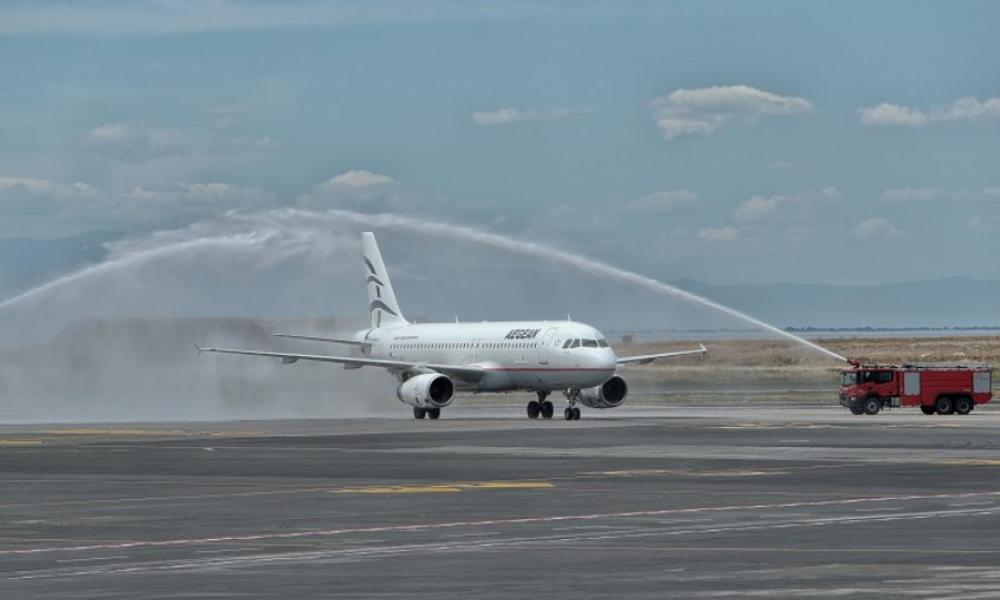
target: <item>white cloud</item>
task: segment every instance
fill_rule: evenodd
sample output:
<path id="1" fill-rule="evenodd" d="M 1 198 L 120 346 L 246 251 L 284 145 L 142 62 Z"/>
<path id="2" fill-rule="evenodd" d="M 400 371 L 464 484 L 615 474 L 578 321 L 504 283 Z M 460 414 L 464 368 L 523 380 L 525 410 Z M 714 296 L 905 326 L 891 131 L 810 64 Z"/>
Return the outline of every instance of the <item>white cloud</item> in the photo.
<path id="1" fill-rule="evenodd" d="M 37 197 L 49 197 L 64 200 L 95 197 L 98 191 L 88 184 L 80 182 L 68 184 L 58 183 L 43 179 L 18 177 L 0 177 L 0 193 L 6 197 L 21 194 L 25 194 Z"/>
<path id="2" fill-rule="evenodd" d="M 813 105 L 803 98 L 776 94 L 745 85 L 735 85 L 693 89 L 678 89 L 665 96 L 656 98 L 651 102 L 653 119 L 667 140 L 689 135 L 710 135 L 727 126 L 757 123 L 763 116 L 797 114 L 810 111 Z"/>
<path id="3" fill-rule="evenodd" d="M 365 170 L 351 170 L 337 175 L 320 185 L 320 189 L 328 191 L 334 191 L 344 189 L 370 189 L 378 187 L 395 185 L 395 180 L 389 176 L 378 174 Z"/>
<path id="4" fill-rule="evenodd" d="M 758 221 L 767 216 L 775 212 L 784 200 L 784 196 L 774 196 L 770 197 L 754 196 L 740 204 L 734 212 L 733 219 L 739 222 L 751 222 Z"/>
<path id="5" fill-rule="evenodd" d="M 888 237 L 895 237 L 901 235 L 901 231 L 886 219 L 877 217 L 865 220 L 859 223 L 852 228 L 851 232 L 854 237 L 864 240 Z"/>
<path id="6" fill-rule="evenodd" d="M 974 121 L 1000 117 L 1000 96 L 981 101 L 974 97 L 963 97 L 942 108 L 926 110 L 890 103 L 882 103 L 876 106 L 859 108 L 858 112 L 861 123 L 866 126 L 881 127 L 903 126 L 908 127 L 919 127 L 935 122 Z"/>
<path id="7" fill-rule="evenodd" d="M 165 160 L 181 157 L 191 157 L 195 164 L 226 162 L 264 155 L 276 148 L 275 142 L 266 136 L 253 138 L 227 135 L 221 131 L 148 127 L 131 125 L 124 123 L 109 123 L 96 127 L 88 132 L 84 141 L 85 146 L 96 153 L 113 159 L 130 163 L 144 163 L 160 159 Z"/>
<path id="8" fill-rule="evenodd" d="M 737 228 L 732 226 L 725 226 L 723 227 L 711 227 L 700 229 L 697 236 L 702 240 L 709 242 L 735 242 L 739 237 Z"/>
<path id="9" fill-rule="evenodd" d="M 967 120 L 975 120 L 1000 117 L 1000 97 L 989 98 L 982 102 L 974 97 L 966 97 L 954 101 L 950 106 L 932 116 L 936 120 L 946 121 Z"/>
<path id="10" fill-rule="evenodd" d="M 124 228 L 208 217 L 233 209 L 257 209 L 278 205 L 277 196 L 258 188 L 220 182 L 179 183 L 174 185 L 152 188 L 137 186 L 127 190 L 99 189 L 83 182 L 63 183 L 38 178 L 0 177 L 0 214 L 5 215 L 3 231 L 6 236 L 22 227 L 31 235 L 62 234 L 94 228 Z"/>
<path id="11" fill-rule="evenodd" d="M 691 209 L 704 207 L 704 203 L 698 195 L 690 191 L 681 189 L 682 190 L 664 190 L 656 192 L 626 203 L 625 207 L 627 211 L 638 214 L 648 214 L 670 212 L 682 209 Z"/>
<path id="12" fill-rule="evenodd" d="M 804 190 L 786 194 L 780 194 L 769 196 L 755 195 L 740 203 L 733 212 L 733 220 L 740 230 L 740 238 L 744 240 L 774 240 L 782 237 L 791 242 L 799 242 L 813 231 L 824 229 L 824 224 L 838 218 L 843 208 L 843 197 L 837 188 L 831 186 L 817 190 Z"/>
<path id="13" fill-rule="evenodd" d="M 535 109 L 520 109 L 508 107 L 490 111 L 474 112 L 473 119 L 478 125 L 500 125 L 539 120 L 560 119 L 590 113 L 589 109 L 559 107 L 552 109 L 539 110 Z"/>
<path id="14" fill-rule="evenodd" d="M 44 215 L 60 210 L 71 202 L 94 200 L 100 196 L 100 191 L 87 184 L 80 182 L 65 184 L 37 178 L 15 177 L 0 177 L 0 215 Z"/>
<path id="15" fill-rule="evenodd" d="M 112 123 L 99 126 L 91 130 L 86 137 L 88 146 L 103 155 L 121 160 L 132 161 L 141 161 L 160 156 L 184 153 L 188 136 L 178 130 L 139 128 L 120 123 Z"/>
<path id="16" fill-rule="evenodd" d="M 863 125 L 872 127 L 895 126 L 918 127 L 927 124 L 927 117 L 919 110 L 904 106 L 888 103 L 882 103 L 876 106 L 859 108 L 858 112 L 860 120 Z"/>
<path id="17" fill-rule="evenodd" d="M 915 188 L 909 187 L 904 188 L 898 188 L 888 189 L 882 192 L 881 197 L 882 201 L 891 204 L 901 204 L 917 202 L 927 202 L 941 197 L 945 194 L 941 189 L 928 187 Z"/>
<path id="18" fill-rule="evenodd" d="M 412 206 L 415 196 L 400 187 L 394 179 L 386 175 L 375 173 L 365 170 L 352 170 L 337 175 L 317 186 L 309 193 L 300 197 L 296 202 L 301 206 L 316 208 L 341 208 L 369 212 L 387 212 L 407 209 Z"/>

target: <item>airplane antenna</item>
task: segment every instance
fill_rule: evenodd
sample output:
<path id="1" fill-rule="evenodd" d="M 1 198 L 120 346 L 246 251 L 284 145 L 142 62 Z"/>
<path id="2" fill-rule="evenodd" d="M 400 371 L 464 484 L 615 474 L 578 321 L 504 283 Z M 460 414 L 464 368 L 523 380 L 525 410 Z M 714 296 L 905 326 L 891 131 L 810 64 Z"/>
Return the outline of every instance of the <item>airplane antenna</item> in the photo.
<path id="1" fill-rule="evenodd" d="M 571 317 L 569 313 L 567 313 L 567 321 L 572 321 Z"/>

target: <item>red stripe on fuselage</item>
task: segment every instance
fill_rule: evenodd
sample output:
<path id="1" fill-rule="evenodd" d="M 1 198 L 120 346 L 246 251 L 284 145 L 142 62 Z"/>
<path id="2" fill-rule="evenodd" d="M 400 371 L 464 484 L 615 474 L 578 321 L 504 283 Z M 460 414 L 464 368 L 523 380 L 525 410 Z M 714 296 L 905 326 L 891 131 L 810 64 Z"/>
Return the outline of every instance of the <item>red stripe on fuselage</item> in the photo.
<path id="1" fill-rule="evenodd" d="M 612 368 L 548 368 L 526 367 L 513 367 L 505 368 L 486 368 L 482 370 L 491 372 L 498 371 L 532 371 L 555 372 L 578 372 L 582 371 L 587 372 L 613 372 L 616 370 Z"/>

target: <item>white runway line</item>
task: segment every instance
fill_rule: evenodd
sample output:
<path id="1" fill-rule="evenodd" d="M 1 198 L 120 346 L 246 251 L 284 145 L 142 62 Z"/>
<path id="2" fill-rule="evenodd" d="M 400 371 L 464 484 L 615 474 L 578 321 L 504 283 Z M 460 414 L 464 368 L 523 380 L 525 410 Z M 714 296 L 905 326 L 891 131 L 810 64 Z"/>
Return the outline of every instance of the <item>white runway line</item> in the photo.
<path id="1" fill-rule="evenodd" d="M 939 494 L 849 498 L 781 503 L 660 509 L 634 511 L 482 520 L 474 521 L 463 521 L 299 531 L 295 532 L 269 532 L 243 535 L 159 540 L 147 540 L 62 547 L 57 546 L 0 550 L 0 556 L 17 556 L 64 552 L 142 548 L 180 547 L 205 544 L 273 540 L 279 540 L 359 534 L 391 532 L 429 531 L 440 529 L 454 529 L 466 527 L 486 527 L 611 519 L 620 519 L 689 514 L 783 509 L 790 508 L 861 505 L 874 502 L 880 503 L 919 500 L 952 500 L 1000 497 L 1000 491 L 989 491 L 952 494 Z M 952 511 L 945 513 L 938 511 L 932 514 L 950 515 L 976 511 Z M 856 518 L 875 518 L 876 516 Z"/>

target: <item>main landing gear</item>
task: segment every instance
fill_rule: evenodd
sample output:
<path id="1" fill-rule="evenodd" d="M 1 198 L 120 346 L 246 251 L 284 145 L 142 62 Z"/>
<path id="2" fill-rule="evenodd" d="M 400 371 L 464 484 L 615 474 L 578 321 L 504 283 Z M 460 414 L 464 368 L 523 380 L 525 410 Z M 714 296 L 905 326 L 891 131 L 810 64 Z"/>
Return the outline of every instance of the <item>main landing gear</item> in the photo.
<path id="1" fill-rule="evenodd" d="M 573 420 L 579 420 L 581 416 L 581 412 L 579 408 L 574 406 L 568 406 L 564 411 L 564 417 L 566 421 Z"/>
<path id="2" fill-rule="evenodd" d="M 413 414 L 415 419 L 424 419 L 426 416 L 433 420 L 439 419 L 441 410 L 440 408 L 427 408 L 413 407 Z"/>
<path id="3" fill-rule="evenodd" d="M 549 394 L 549 391 L 537 391 L 538 400 L 531 400 L 527 406 L 527 414 L 530 419 L 536 419 L 540 416 L 545 419 L 551 419 L 554 413 L 554 407 L 552 403 L 546 399 Z"/>

